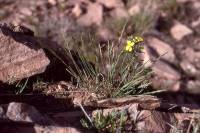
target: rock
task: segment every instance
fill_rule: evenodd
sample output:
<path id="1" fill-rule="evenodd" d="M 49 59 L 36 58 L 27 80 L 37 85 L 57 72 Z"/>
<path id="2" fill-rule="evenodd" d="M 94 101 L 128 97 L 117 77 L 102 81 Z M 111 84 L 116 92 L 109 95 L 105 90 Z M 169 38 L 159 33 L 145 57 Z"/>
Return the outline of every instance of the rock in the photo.
<path id="1" fill-rule="evenodd" d="M 5 10 L 0 10 L 0 20 L 2 20 L 8 16 L 9 12 Z"/>
<path id="2" fill-rule="evenodd" d="M 200 52 L 198 51 L 193 51 L 195 50 L 190 47 L 187 47 L 186 49 L 181 52 L 182 53 L 182 57 L 185 59 L 189 59 L 187 60 L 193 63 L 199 63 L 200 59 Z"/>
<path id="3" fill-rule="evenodd" d="M 83 133 L 87 132 L 90 133 L 90 131 L 83 129 L 83 128 L 80 122 L 78 122 L 82 117 L 83 119 L 84 115 L 81 111 L 77 113 L 77 111 L 73 111 L 66 114 L 62 115 L 62 113 L 54 115 L 53 117 L 51 114 L 51 119 L 47 116 L 49 115 L 44 115 L 41 113 L 34 107 L 24 103 L 12 102 L 7 105 L 6 106 L 5 110 L 7 110 L 6 115 L 6 117 L 0 117 L 0 122 L 1 124 L 0 129 L 1 133 L 13 132 L 18 133 L 34 132 L 39 133 L 43 132 L 44 133 Z M 0 107 L 0 114 L 1 112 L 1 105 Z M 11 127 L 10 126 L 10 125 L 15 125 Z"/>
<path id="4" fill-rule="evenodd" d="M 124 112 L 126 121 L 124 126 L 122 126 L 126 128 L 122 131 L 129 132 L 141 131 L 139 132 L 141 133 L 169 133 L 172 129 L 173 131 L 174 127 L 168 125 L 175 125 L 176 123 L 176 127 L 180 127 L 179 130 L 188 129 L 189 125 L 189 123 L 184 127 L 179 126 L 182 125 L 184 120 L 191 120 L 191 116 L 194 114 L 186 113 L 178 113 L 175 111 L 171 111 L 171 110 L 173 107 L 177 108 L 174 105 L 165 109 L 166 112 L 162 112 L 154 110 L 143 110 L 138 106 L 137 101 L 136 103 L 130 104 L 129 105 L 112 108 L 99 110 L 94 110 L 92 113 L 92 117 L 95 118 L 98 112 L 99 114 L 101 111 L 103 116 L 107 116 L 113 112 L 117 113 L 122 112 Z M 196 115 L 192 118 L 198 119 L 199 115 Z M 185 107 L 181 107 L 181 109 L 183 108 Z"/>
<path id="5" fill-rule="evenodd" d="M 175 57 L 173 49 L 167 44 L 161 41 L 156 38 L 151 38 L 149 39 L 151 40 L 147 39 L 148 40 L 146 45 L 144 45 L 144 50 L 142 55 L 143 61 L 144 64 L 145 62 L 145 67 L 151 67 L 155 75 L 153 79 L 152 80 L 152 84 L 155 89 L 165 89 L 173 91 L 178 91 L 180 88 L 180 73 L 179 73 L 167 63 L 159 59 L 158 61 L 157 58 L 158 58 L 157 56 L 155 53 L 155 52 L 160 55 L 161 55 L 167 51 L 167 50 L 170 51 L 169 53 L 162 57 L 162 59 L 166 60 L 173 63 L 175 62 Z"/>
<path id="6" fill-rule="evenodd" d="M 108 42 L 106 41 L 110 40 L 114 39 L 113 33 L 107 28 L 103 27 L 99 27 L 97 31 L 97 35 L 101 43 L 102 42 Z"/>
<path id="7" fill-rule="evenodd" d="M 48 3 L 52 5 L 56 5 L 57 3 L 57 1 L 55 0 L 48 0 Z"/>
<path id="8" fill-rule="evenodd" d="M 0 2 L 3 6 L 4 3 L 5 5 L 14 3 L 16 1 L 14 0 L 5 0 L 7 1 L 3 0 L 0 0 Z"/>
<path id="9" fill-rule="evenodd" d="M 158 61 L 154 63 L 156 64 L 153 65 L 153 69 L 155 73 L 159 75 L 167 78 L 168 79 L 175 80 L 179 80 L 180 78 L 180 74 L 174 69 L 166 63 L 165 63 L 162 61 Z"/>
<path id="10" fill-rule="evenodd" d="M 174 26 L 170 29 L 170 34 L 171 32 L 172 37 L 178 41 L 182 40 L 183 38 L 183 37 L 187 36 L 194 33 L 193 32 L 193 31 L 185 25 L 180 23 L 181 22 L 175 22 Z"/>
<path id="11" fill-rule="evenodd" d="M 128 16 L 128 12 L 124 9 L 126 8 L 116 8 L 114 9 L 110 12 L 110 14 L 111 16 L 116 19 L 125 18 L 129 17 Z"/>
<path id="12" fill-rule="evenodd" d="M 0 121 L 2 126 L 0 126 L 0 129 L 1 133 L 13 132 L 18 133 L 24 133 L 31 132 L 42 133 L 40 132 L 47 133 L 81 133 L 81 131 L 74 127 L 70 127 L 69 125 L 64 126 L 58 126 L 53 120 L 48 117 L 43 115 L 36 109 L 34 107 L 24 103 L 11 102 L 13 103 L 9 103 L 8 107 L 7 108 L 6 117 L 0 117 Z M 10 127 L 10 124 L 15 126 Z M 1 112 L 1 108 L 0 106 L 0 110 Z"/>
<path id="13" fill-rule="evenodd" d="M 37 126 L 34 126 L 34 129 L 36 133 L 85 133 L 82 131 L 81 131 L 78 129 L 74 127 L 71 127 L 67 126 L 69 127 L 55 126 L 49 126 L 45 127 L 39 126 L 35 125 Z M 92 132 L 84 131 L 88 133 L 90 133 Z M 23 132 L 25 133 L 26 133 L 28 132 Z M 22 130 L 23 131 L 23 127 Z"/>
<path id="14" fill-rule="evenodd" d="M 169 124 L 177 127 L 181 130 L 188 129 L 189 123 L 187 124 L 184 123 L 185 126 L 183 128 L 183 121 L 188 120 L 190 123 L 191 119 L 195 121 L 199 118 L 198 109 L 193 107 L 189 108 L 182 105 L 168 103 L 154 96 L 146 95 L 139 96 L 129 96 L 121 98 L 114 98 L 102 99 L 96 102 L 99 104 L 96 106 L 93 106 L 93 110 L 90 111 L 86 110 L 89 116 L 93 118 L 96 118 L 97 113 L 102 112 L 102 116 L 106 116 L 112 113 L 118 113 L 123 112 L 123 117 L 126 121 L 123 126 L 123 132 L 132 132 L 136 131 L 145 132 L 168 133 L 174 128 L 168 125 Z M 94 130 L 89 130 L 83 127 L 80 122 L 78 122 L 81 118 L 85 118 L 83 112 L 75 110 L 64 112 L 47 112 L 51 114 L 51 119 L 48 117 L 43 115 L 36 109 L 34 107 L 24 103 L 11 102 L 7 107 L 6 111 L 7 110 L 6 114 L 8 119 L 4 118 L 0 118 L 0 122 L 1 124 L 0 129 L 1 133 L 13 132 L 18 133 L 34 132 L 39 133 L 69 133 L 94 133 Z M 111 117 L 118 123 L 119 122 L 115 117 Z M 104 103 L 105 106 L 97 106 Z M 86 105 L 83 109 L 87 109 Z M 122 117 L 117 117 L 118 118 Z"/>
<path id="15" fill-rule="evenodd" d="M 72 38 L 73 35 L 78 34 L 78 29 L 82 29 L 81 28 L 77 26 L 75 20 L 71 19 L 70 17 L 66 16 L 60 17 L 62 16 L 57 16 L 58 12 L 57 11 L 54 15 L 53 11 L 50 15 L 46 15 L 42 17 L 44 18 L 38 23 L 38 27 L 37 28 L 39 32 L 40 33 L 38 33 L 40 37 L 46 37 L 51 41 L 55 42 L 62 46 L 67 43 L 69 43 L 71 42 L 68 42 L 68 38 Z M 81 30 L 79 33 L 80 34 Z M 64 34 L 61 34 L 62 33 Z M 63 37 L 64 36 L 66 37 Z M 65 47 L 66 49 L 66 46 Z"/>
<path id="16" fill-rule="evenodd" d="M 46 56 L 43 50 L 39 46 L 34 38 L 30 36 L 24 35 L 20 33 L 16 33 L 12 31 L 13 30 L 9 28 L 4 25 L 5 26 L 1 26 L 0 37 L 0 81 L 5 83 L 6 82 L 13 82 L 19 80 L 44 72 L 46 68 L 49 64 L 50 62 L 48 58 Z"/>
<path id="17" fill-rule="evenodd" d="M 187 75 L 192 77 L 197 75 L 199 73 L 195 66 L 187 60 L 184 60 L 180 62 L 180 65 L 182 69 Z"/>
<path id="18" fill-rule="evenodd" d="M 118 98 L 109 98 L 101 100 L 97 100 L 97 101 L 90 104 L 94 106 L 92 107 L 107 108 L 113 108 L 120 105 L 122 106 L 123 105 L 127 105 L 127 103 L 137 103 L 139 107 L 140 106 L 143 109 L 148 110 L 152 110 L 157 108 L 160 107 L 161 102 L 158 98 L 154 96 L 146 95 L 141 96 L 137 95 L 139 96 L 130 96 Z"/>
<path id="19" fill-rule="evenodd" d="M 4 118 L 5 116 L 5 112 L 3 108 L 3 107 L 0 106 L 0 118 Z"/>
<path id="20" fill-rule="evenodd" d="M 108 0 L 110 1 L 106 0 L 97 0 L 98 3 L 102 4 L 107 8 L 113 8 L 124 7 L 124 5 L 122 1 L 120 0 Z"/>
<path id="21" fill-rule="evenodd" d="M 192 42 L 192 46 L 194 50 L 194 51 L 198 52 L 196 51 L 200 51 L 200 38 L 195 38 L 193 44 Z M 199 26 L 200 26 L 200 25 L 199 24 Z M 199 33 L 200 33 L 200 32 L 199 31 Z"/>
<path id="22" fill-rule="evenodd" d="M 191 21 L 191 26 L 194 28 L 198 26 L 199 24 L 200 26 L 200 16 L 199 18 L 195 20 L 192 22 Z"/>
<path id="23" fill-rule="evenodd" d="M 166 63 L 162 61 L 157 61 L 156 63 L 155 61 L 155 65 L 154 63 L 152 67 L 154 74 L 155 72 L 155 77 L 156 78 L 152 79 L 153 86 L 158 89 L 166 89 L 172 91 L 178 91 L 180 88 L 180 81 L 179 81 L 181 76 L 179 75 L 181 74 L 176 71 L 176 70 Z"/>
<path id="24" fill-rule="evenodd" d="M 68 0 L 67 3 L 70 5 L 82 4 L 85 5 L 83 4 L 87 5 L 92 3 L 92 1 L 88 0 Z M 58 3 L 60 4 L 67 2 L 65 0 L 59 0 Z"/>
<path id="25" fill-rule="evenodd" d="M 74 8 L 72 9 L 72 13 L 75 17 L 79 17 L 82 13 L 82 8 L 81 10 L 80 4 L 75 4 Z"/>
<path id="26" fill-rule="evenodd" d="M 195 0 L 176 0 L 177 3 L 182 3 L 191 2 Z"/>
<path id="27" fill-rule="evenodd" d="M 28 8 L 24 8 L 26 7 L 20 9 L 20 13 L 24 15 L 25 16 L 31 16 L 32 15 L 32 11 Z"/>
<path id="28" fill-rule="evenodd" d="M 136 4 L 135 4 L 131 7 L 130 8 L 128 11 L 130 15 L 135 15 L 141 12 L 140 4 L 138 3 Z"/>
<path id="29" fill-rule="evenodd" d="M 24 103 L 20 103 L 12 102 L 13 103 L 9 103 L 6 114 L 7 118 L 8 118 L 13 121 L 24 122 L 28 122 L 37 124 L 41 125 L 45 125 L 54 124 L 49 118 L 45 117 L 34 108 L 34 107 Z"/>
<path id="30" fill-rule="evenodd" d="M 153 56 L 151 52 L 149 47 L 146 45 L 144 45 L 144 49 L 142 54 L 140 54 L 141 56 L 141 60 L 142 58 L 144 65 L 145 63 L 145 67 L 150 67 L 152 65 L 151 58 Z"/>
<path id="31" fill-rule="evenodd" d="M 190 80 L 189 82 L 188 80 L 186 87 L 187 85 L 187 90 L 186 91 L 190 93 L 197 94 L 199 94 L 200 92 L 200 84 L 199 80 Z"/>
<path id="32" fill-rule="evenodd" d="M 72 127 L 62 128 L 64 127 L 59 127 L 47 126 L 43 126 L 37 125 L 33 126 L 29 124 L 26 124 L 22 123 L 24 124 L 19 123 L 18 125 L 15 123 L 11 123 L 11 121 L 8 125 L 2 126 L 0 127 L 1 133 L 82 133 L 76 129 Z M 9 126 L 11 124 L 14 126 Z"/>
<path id="33" fill-rule="evenodd" d="M 150 37 L 152 38 L 148 38 L 147 41 L 147 45 L 155 51 L 157 55 L 162 57 L 161 58 L 171 63 L 175 63 L 176 59 L 176 57 L 174 53 L 174 49 L 168 44 L 163 41 L 160 40 L 154 37 Z"/>
<path id="34" fill-rule="evenodd" d="M 102 23 L 103 19 L 103 9 L 101 5 L 96 3 L 92 4 L 90 4 L 88 5 L 86 14 L 85 14 L 81 16 L 79 16 L 81 17 L 77 19 L 77 23 L 82 26 L 91 26 L 93 24 L 100 25 Z"/>
<path id="35" fill-rule="evenodd" d="M 193 0 L 193 6 L 195 9 L 199 11 L 200 5 L 200 1 L 197 1 Z M 199 12 L 198 11 L 198 13 L 199 13 Z M 191 1 L 192 1 L 192 0 L 191 0 Z"/>
<path id="36" fill-rule="evenodd" d="M 200 59 L 200 52 L 198 51 L 196 51 L 190 47 L 187 48 L 181 51 L 181 58 L 182 60 L 180 64 L 181 68 L 185 71 L 184 72 L 190 76 L 198 76 L 199 78 L 200 74 L 200 70 L 199 72 L 200 67 L 200 63 L 199 65 Z"/>
<path id="37" fill-rule="evenodd" d="M 149 118 L 146 119 L 145 122 L 145 126 L 142 128 L 140 128 L 144 130 L 145 128 L 147 132 L 165 133 L 168 133 L 170 129 L 165 123 L 165 122 L 170 123 L 171 123 L 170 121 L 170 117 L 172 117 L 172 114 L 168 114 L 166 113 L 165 115 L 161 113 L 156 111 L 154 112 L 146 110 L 147 111 L 142 111 L 140 115 L 140 119 L 147 117 Z M 151 116 L 149 117 L 147 116 Z"/>

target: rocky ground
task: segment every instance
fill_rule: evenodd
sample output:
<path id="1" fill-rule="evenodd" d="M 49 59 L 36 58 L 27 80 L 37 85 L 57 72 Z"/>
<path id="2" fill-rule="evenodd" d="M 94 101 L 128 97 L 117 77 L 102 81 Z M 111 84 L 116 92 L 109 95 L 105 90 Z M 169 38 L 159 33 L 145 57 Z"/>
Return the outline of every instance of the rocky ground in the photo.
<path id="1" fill-rule="evenodd" d="M 200 68 L 200 1 L 196 0 L 170 0 L 166 1 L 158 0 L 92 0 L 49 0 L 45 1 L 37 0 L 0 0 L 0 19 L 1 23 L 0 28 L 0 79 L 1 83 L 0 96 L 0 128 L 1 132 L 86 132 L 97 132 L 94 129 L 88 130 L 80 124 L 80 119 L 84 117 L 83 113 L 80 109 L 80 102 L 90 115 L 94 115 L 100 108 L 105 112 L 125 110 L 128 115 L 125 132 L 154 132 L 163 133 L 184 131 L 188 133 L 194 131 L 196 127 L 193 122 L 199 122 Z M 143 96 L 114 99 L 109 99 L 99 100 L 92 94 L 85 92 L 77 92 L 73 90 L 74 86 L 68 82 L 71 76 L 66 72 L 65 67 L 53 53 L 60 57 L 69 65 L 71 63 L 69 58 L 65 56 L 64 49 L 69 42 L 71 47 L 75 49 L 79 48 L 86 55 L 95 51 L 95 46 L 90 45 L 90 37 L 85 34 L 90 34 L 94 40 L 104 46 L 107 41 L 117 41 L 121 35 L 123 43 L 128 35 L 139 35 L 143 36 L 145 40 L 144 47 L 144 62 L 149 60 L 153 61 L 160 57 L 160 59 L 154 63 L 152 68 L 155 74 L 152 80 L 152 88 L 155 90 L 168 90 L 165 92 L 154 94 L 157 96 Z M 27 87 L 20 86 L 25 89 L 21 95 L 15 95 L 22 92 L 16 84 L 16 80 L 25 83 L 28 81 Z M 75 41 L 72 39 L 78 40 L 82 39 L 86 42 L 84 48 L 79 45 L 80 41 Z M 39 82 L 35 83 L 41 77 L 44 83 Z"/>

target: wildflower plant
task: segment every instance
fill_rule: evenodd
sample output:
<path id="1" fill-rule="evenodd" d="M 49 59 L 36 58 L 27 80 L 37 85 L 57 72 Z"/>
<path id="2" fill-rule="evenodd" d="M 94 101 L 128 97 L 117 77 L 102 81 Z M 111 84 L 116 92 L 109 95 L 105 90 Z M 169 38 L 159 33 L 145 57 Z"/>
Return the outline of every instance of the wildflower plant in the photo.
<path id="1" fill-rule="evenodd" d="M 148 68 L 144 68 L 144 65 L 139 57 L 142 52 L 143 47 L 142 45 L 143 41 L 144 41 L 142 37 L 137 36 L 133 37 L 128 37 L 128 38 L 124 47 L 120 49 L 118 46 L 116 51 L 114 43 L 108 43 L 107 48 L 103 50 L 99 44 L 99 51 L 96 56 L 95 60 L 91 62 L 87 60 L 84 56 L 81 56 L 78 52 L 74 53 L 69 50 L 66 50 L 73 63 L 73 67 L 69 66 L 68 65 L 67 70 L 75 79 L 76 83 L 78 87 L 83 88 L 98 95 L 99 98 L 120 97 L 130 95 L 137 95 L 148 91 L 145 89 L 150 85 L 149 78 L 152 74 L 152 70 Z"/>
<path id="2" fill-rule="evenodd" d="M 134 46 L 140 42 L 143 42 L 144 41 L 142 37 L 137 36 L 131 40 L 127 40 L 126 44 L 125 51 L 130 52 L 132 52 L 134 48 Z"/>
<path id="3" fill-rule="evenodd" d="M 125 125 L 128 119 L 128 116 L 126 111 L 113 111 L 107 114 L 108 115 L 106 115 L 102 113 L 104 112 L 101 111 L 97 112 L 95 116 L 92 119 L 92 124 L 86 121 L 86 119 L 81 119 L 81 124 L 86 128 L 93 128 L 97 130 L 99 132 L 106 132 L 110 133 L 121 132 L 124 130 L 125 130 Z"/>

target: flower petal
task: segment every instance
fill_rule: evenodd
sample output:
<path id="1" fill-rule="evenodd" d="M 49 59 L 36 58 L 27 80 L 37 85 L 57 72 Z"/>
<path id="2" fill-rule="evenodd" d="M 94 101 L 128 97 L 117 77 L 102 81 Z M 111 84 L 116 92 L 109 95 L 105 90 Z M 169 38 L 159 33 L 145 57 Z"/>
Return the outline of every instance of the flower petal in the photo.
<path id="1" fill-rule="evenodd" d="M 128 51 L 131 52 L 132 52 L 133 48 L 131 46 Z"/>
<path id="2" fill-rule="evenodd" d="M 132 41 L 128 40 L 127 42 L 127 46 L 134 46 L 136 44 Z"/>

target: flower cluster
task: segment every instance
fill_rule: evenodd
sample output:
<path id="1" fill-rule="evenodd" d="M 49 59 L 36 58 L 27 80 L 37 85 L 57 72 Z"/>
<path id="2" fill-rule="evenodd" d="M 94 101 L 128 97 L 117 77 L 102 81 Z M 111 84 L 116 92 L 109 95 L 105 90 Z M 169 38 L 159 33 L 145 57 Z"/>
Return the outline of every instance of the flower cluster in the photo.
<path id="1" fill-rule="evenodd" d="M 127 40 L 125 48 L 125 51 L 130 52 L 132 52 L 134 50 L 134 46 L 139 43 L 144 41 L 142 37 L 138 36 L 135 37 L 131 40 Z"/>

